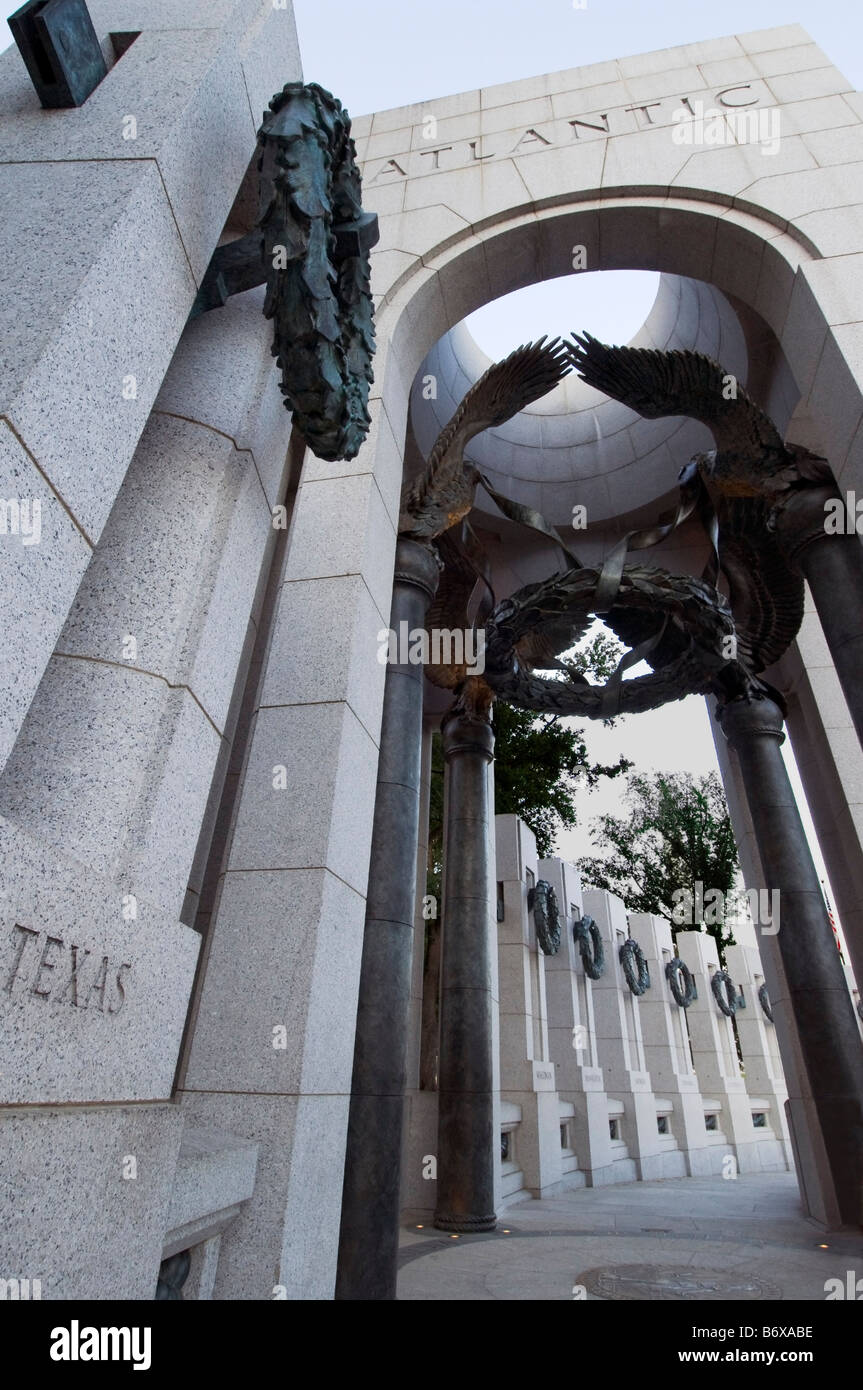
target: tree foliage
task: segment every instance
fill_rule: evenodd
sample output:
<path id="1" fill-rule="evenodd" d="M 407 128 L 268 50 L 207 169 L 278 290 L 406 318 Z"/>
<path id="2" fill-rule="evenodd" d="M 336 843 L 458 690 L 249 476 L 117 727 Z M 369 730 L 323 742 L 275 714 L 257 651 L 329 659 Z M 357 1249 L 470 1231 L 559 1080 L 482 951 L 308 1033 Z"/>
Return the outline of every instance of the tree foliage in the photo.
<path id="1" fill-rule="evenodd" d="M 721 948 L 735 941 L 728 920 L 737 904 L 738 857 L 722 783 L 715 772 L 699 778 L 688 774 L 632 774 L 628 780 L 625 800 L 630 812 L 625 816 L 602 815 L 591 829 L 591 839 L 601 854 L 581 859 L 578 866 L 586 886 L 605 889 L 621 897 L 630 910 L 664 915 L 674 922 L 675 890 L 689 890 L 694 920 L 686 926 L 704 925 Z M 716 890 L 721 893 L 725 911 L 716 912 Z"/>
<path id="2" fill-rule="evenodd" d="M 629 770 L 632 764 L 623 757 L 614 765 L 591 763 L 581 730 L 567 727 L 555 719 L 545 720 L 528 711 L 518 709 L 498 701 L 494 711 L 495 747 L 495 809 L 497 814 L 514 814 L 520 816 L 535 834 L 539 858 L 552 855 L 559 830 L 572 828 L 576 823 L 575 797 L 580 781 L 593 788 L 602 776 L 615 777 Z"/>
<path id="3" fill-rule="evenodd" d="M 557 834 L 576 825 L 575 795 L 580 781 L 592 787 L 602 776 L 617 777 L 632 768 L 632 762 L 621 757 L 613 766 L 590 762 L 582 731 L 560 722 L 558 716 L 543 716 L 496 701 L 493 712 L 495 740 L 495 813 L 519 815 L 535 834 L 540 858 L 553 854 Z M 428 893 L 439 895 L 443 829 L 443 757 L 439 735 L 435 735 L 432 754 Z M 563 658 L 567 670 L 604 680 L 613 672 L 623 647 L 603 629 Z"/>

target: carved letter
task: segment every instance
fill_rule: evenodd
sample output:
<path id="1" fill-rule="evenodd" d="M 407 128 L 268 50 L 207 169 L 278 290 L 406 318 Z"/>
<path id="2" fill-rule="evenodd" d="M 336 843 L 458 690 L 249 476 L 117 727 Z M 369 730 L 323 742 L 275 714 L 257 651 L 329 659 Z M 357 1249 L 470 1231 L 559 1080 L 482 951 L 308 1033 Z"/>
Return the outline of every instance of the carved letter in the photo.
<path id="1" fill-rule="evenodd" d="M 21 961 L 24 949 L 27 943 L 27 937 L 39 937 L 39 932 L 33 929 L 26 928 L 16 924 L 14 929 L 21 934 L 19 945 L 13 968 L 7 980 L 5 987 L 6 991 L 11 993 L 14 981 L 16 977 Z"/>
<path id="2" fill-rule="evenodd" d="M 101 968 L 88 992 L 88 999 L 91 994 L 97 993 L 99 997 L 98 1009 L 104 1013 L 104 999 L 107 980 L 107 975 L 109 960 L 108 956 L 103 956 Z"/>
<path id="3" fill-rule="evenodd" d="M 62 947 L 64 943 L 62 938 L 48 936 L 45 943 L 37 970 L 35 980 L 30 992 L 46 999 L 50 994 L 50 987 L 44 991 L 38 987 L 40 982 L 42 972 L 54 970 L 54 962 L 49 962 L 47 958 L 49 950 L 52 945 L 58 945 Z"/>
<path id="4" fill-rule="evenodd" d="M 115 1008 L 109 1005 L 108 1012 L 111 1014 L 116 1014 L 120 1012 L 125 1002 L 125 991 L 121 977 L 124 970 L 128 972 L 131 968 L 131 963 L 122 963 L 119 968 L 116 975 L 115 980 L 118 992 L 119 1000 Z"/>
<path id="5" fill-rule="evenodd" d="M 420 156 L 423 157 L 430 155 L 434 156 L 434 160 L 432 168 L 436 170 L 440 168 L 439 160 L 439 156 L 441 152 L 451 151 L 453 147 L 439 147 L 432 150 L 419 151 Z"/>
<path id="6" fill-rule="evenodd" d="M 553 142 L 532 128 L 528 128 L 524 133 L 512 151 L 513 154 L 517 154 L 523 144 L 541 143 L 546 146 L 550 146 Z"/>
<path id="7" fill-rule="evenodd" d="M 57 998 L 56 1002 L 64 1002 L 71 990 L 72 997 L 70 1002 L 74 1006 L 78 1007 L 78 995 L 77 991 L 79 962 L 78 955 L 79 947 L 71 944 L 71 973 L 68 981 L 62 992 Z M 84 959 L 91 953 L 85 948 L 79 964 L 83 964 Z"/>
<path id="8" fill-rule="evenodd" d="M 609 134 L 609 123 L 607 114 L 603 113 L 598 117 L 604 124 L 600 125 L 580 119 L 573 119 L 568 122 L 573 128 L 574 138 L 578 139 L 580 136 L 577 127 L 582 126 L 588 129 L 602 133 Z"/>
<path id="9" fill-rule="evenodd" d="M 393 173 L 406 178 L 406 172 L 393 157 L 382 166 L 378 173 L 369 181 L 373 183 L 376 182 L 386 173 Z"/>
<path id="10" fill-rule="evenodd" d="M 653 119 L 649 113 L 652 108 L 663 105 L 659 100 L 651 103 L 635 105 L 624 109 L 630 112 L 634 112 L 639 111 L 643 112 L 645 120 L 645 125 L 654 124 Z"/>
<path id="11" fill-rule="evenodd" d="M 756 97 L 747 102 L 732 102 L 724 100 L 727 93 L 742 90 L 749 91 L 751 88 L 751 83 L 747 83 L 725 89 L 717 94 L 716 100 L 725 106 L 734 107 L 747 106 L 757 104 L 758 98 Z"/>

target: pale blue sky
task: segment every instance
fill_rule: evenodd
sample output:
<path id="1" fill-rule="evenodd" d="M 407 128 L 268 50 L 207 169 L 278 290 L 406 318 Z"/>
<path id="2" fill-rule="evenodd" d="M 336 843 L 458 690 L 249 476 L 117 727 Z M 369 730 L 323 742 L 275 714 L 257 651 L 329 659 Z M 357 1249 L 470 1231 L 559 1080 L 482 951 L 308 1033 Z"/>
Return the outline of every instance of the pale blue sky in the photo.
<path id="1" fill-rule="evenodd" d="M 857 87 L 863 87 L 863 8 L 857 0 L 822 0 L 810 7 L 784 0 L 726 0 L 712 6 L 692 0 L 588 0 L 584 9 L 576 9 L 570 0 L 363 0 L 362 5 L 342 0 L 294 0 L 306 78 L 330 87 L 355 115 L 487 85 L 720 36 L 799 22 Z M 0 29 L 0 48 L 12 41 L 5 21 Z M 4 13 L 13 13 L 18 4 L 8 4 Z"/>
<path id="2" fill-rule="evenodd" d="M 363 0 L 360 6 L 340 0 L 294 0 L 306 77 L 332 89 L 354 115 L 568 68 L 726 35 L 799 22 L 857 87 L 863 86 L 863 9 L 858 0 L 822 0 L 816 5 L 793 4 L 793 0 L 724 0 L 718 5 L 689 0 L 587 0 L 586 9 L 575 9 L 571 0 Z"/>

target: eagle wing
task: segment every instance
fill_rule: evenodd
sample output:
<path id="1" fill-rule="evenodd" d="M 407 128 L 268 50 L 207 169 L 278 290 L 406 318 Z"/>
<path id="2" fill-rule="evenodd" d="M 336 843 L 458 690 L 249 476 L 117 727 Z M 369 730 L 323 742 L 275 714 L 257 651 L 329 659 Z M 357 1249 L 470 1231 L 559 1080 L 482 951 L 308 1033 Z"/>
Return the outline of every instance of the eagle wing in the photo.
<path id="1" fill-rule="evenodd" d="M 569 349 L 559 337 L 549 342 L 544 338 L 537 342 L 519 347 L 502 361 L 492 365 L 465 395 L 452 418 L 439 435 L 432 449 L 425 468 L 403 494 L 399 527 L 401 533 L 414 534 L 418 532 L 430 538 L 440 534 L 463 516 L 476 484 L 475 469 L 463 465 L 464 449 L 469 440 L 485 430 L 501 425 L 528 405 L 548 393 L 571 369 Z"/>
<path id="2" fill-rule="evenodd" d="M 677 416 L 695 418 L 712 430 L 718 451 L 739 454 L 754 453 L 756 457 L 767 449 L 781 449 L 784 442 L 772 422 L 736 382 L 733 395 L 728 391 L 729 377 L 721 365 L 705 355 L 687 350 L 662 350 L 607 346 L 586 333 L 573 336 L 572 361 L 581 379 L 646 418 Z"/>
<path id="3" fill-rule="evenodd" d="M 719 506 L 720 566 L 728 581 L 730 602 L 735 621 L 738 643 L 738 657 L 756 676 L 780 659 L 799 631 L 804 609 L 804 582 L 802 576 L 787 563 L 774 536 L 767 528 L 769 505 L 750 499 L 723 498 Z"/>

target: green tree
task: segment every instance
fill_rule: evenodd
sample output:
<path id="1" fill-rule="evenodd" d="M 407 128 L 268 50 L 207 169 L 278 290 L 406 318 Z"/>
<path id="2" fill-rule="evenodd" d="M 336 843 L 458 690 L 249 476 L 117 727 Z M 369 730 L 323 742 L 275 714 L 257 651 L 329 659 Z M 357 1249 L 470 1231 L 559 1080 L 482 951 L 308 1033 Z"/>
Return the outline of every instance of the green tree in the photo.
<path id="1" fill-rule="evenodd" d="M 561 829 L 571 829 L 576 823 L 575 795 L 581 782 L 593 788 L 602 776 L 615 777 L 629 770 L 633 764 L 622 758 L 613 766 L 590 762 L 582 731 L 565 726 L 556 720 L 539 718 L 531 712 L 515 708 L 503 702 L 497 702 L 494 709 L 495 753 L 495 812 L 520 816 L 535 834 L 539 858 L 546 858 L 554 852 L 556 837 Z"/>
<path id="2" fill-rule="evenodd" d="M 591 839 L 601 854 L 581 859 L 578 866 L 585 885 L 610 891 L 622 898 L 630 910 L 662 915 L 672 920 L 672 928 L 702 925 L 715 937 L 720 950 L 735 942 L 728 918 L 736 916 L 739 905 L 739 862 L 723 787 L 716 772 L 698 778 L 688 774 L 631 774 L 625 799 L 630 814 L 624 816 L 602 815 L 591 828 Z M 688 890 L 691 897 L 683 902 L 692 906 L 692 921 L 675 923 L 673 912 L 682 899 L 673 897 L 675 890 Z"/>
<path id="3" fill-rule="evenodd" d="M 590 762 L 582 731 L 560 722 L 558 716 L 543 716 L 497 701 L 492 709 L 495 738 L 495 813 L 519 815 L 535 834 L 540 858 L 553 854 L 557 834 L 576 825 L 575 795 L 581 781 L 593 788 L 602 776 L 615 777 L 627 772 L 633 764 L 623 757 L 611 766 Z M 443 829 L 443 755 L 439 736 L 435 734 L 432 755 L 428 892 L 440 899 L 440 881 Z M 587 642 L 566 655 L 563 660 L 570 671 L 605 681 L 614 669 L 624 647 L 602 629 Z"/>

